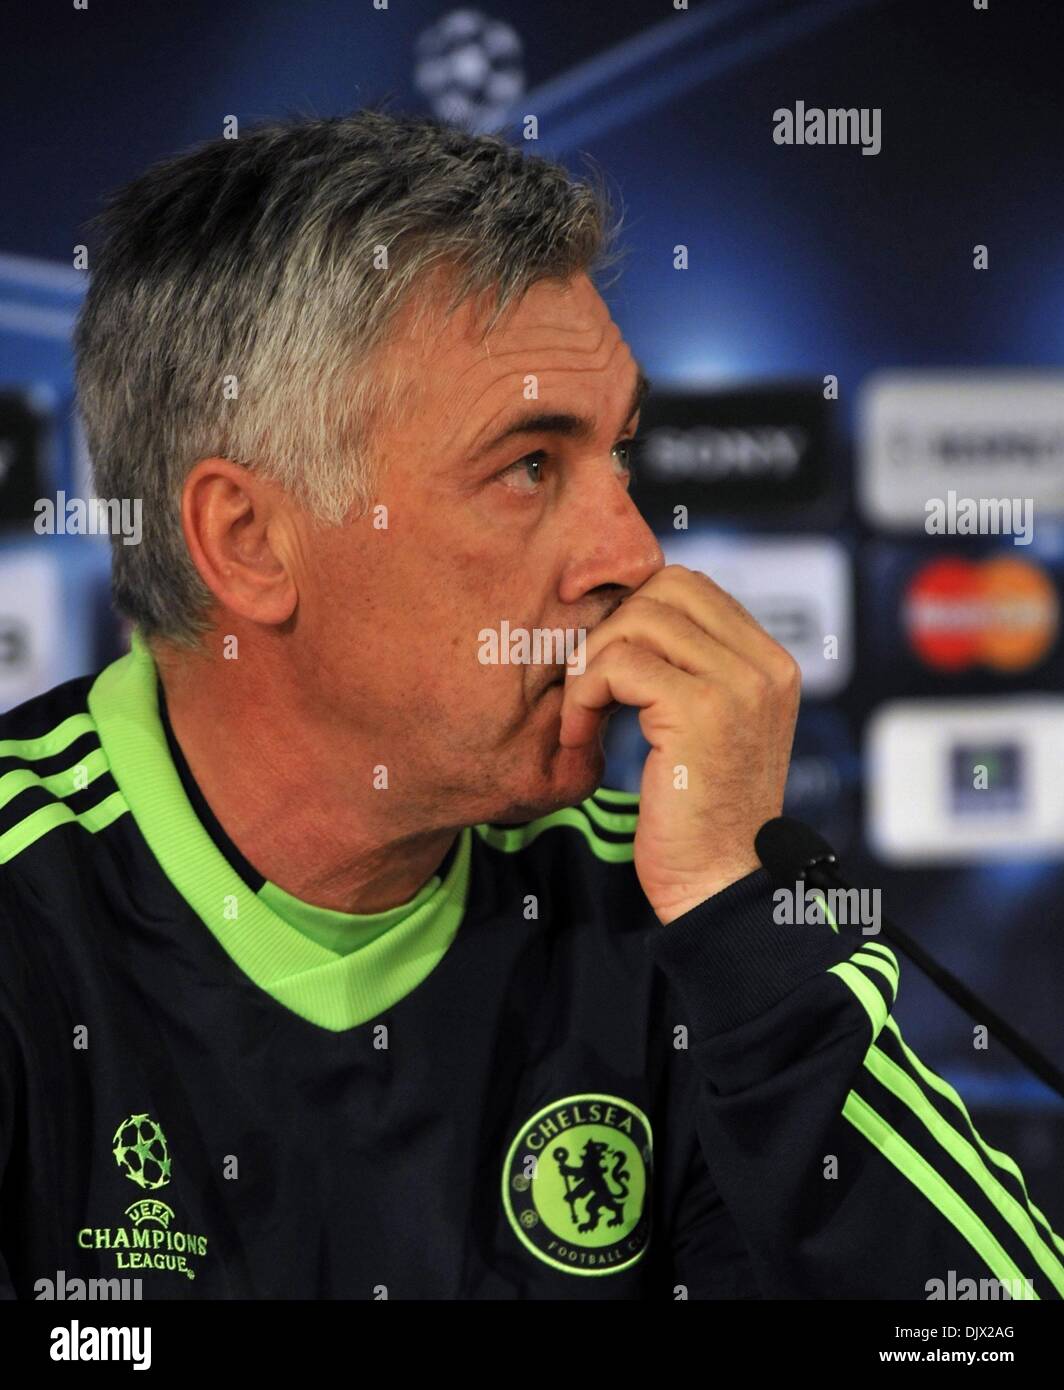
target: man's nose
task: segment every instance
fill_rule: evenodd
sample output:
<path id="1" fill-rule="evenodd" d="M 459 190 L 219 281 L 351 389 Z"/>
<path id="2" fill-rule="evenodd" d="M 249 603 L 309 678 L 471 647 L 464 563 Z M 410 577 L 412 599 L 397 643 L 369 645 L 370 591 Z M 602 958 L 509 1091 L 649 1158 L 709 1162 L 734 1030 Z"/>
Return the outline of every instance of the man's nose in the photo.
<path id="1" fill-rule="evenodd" d="M 630 498 L 627 504 L 631 514 L 631 523 L 624 538 L 623 547 L 619 547 L 617 563 L 620 569 L 620 575 L 616 582 L 632 590 L 637 589 L 665 566 L 665 558 L 661 547 L 654 533 Z"/>
<path id="2" fill-rule="evenodd" d="M 584 592 L 603 586 L 618 586 L 633 592 L 665 566 L 665 559 L 658 540 L 626 490 L 620 488 L 605 502 L 601 502 L 584 517 L 584 544 L 576 550 L 583 558 L 570 575 L 572 582 Z"/>

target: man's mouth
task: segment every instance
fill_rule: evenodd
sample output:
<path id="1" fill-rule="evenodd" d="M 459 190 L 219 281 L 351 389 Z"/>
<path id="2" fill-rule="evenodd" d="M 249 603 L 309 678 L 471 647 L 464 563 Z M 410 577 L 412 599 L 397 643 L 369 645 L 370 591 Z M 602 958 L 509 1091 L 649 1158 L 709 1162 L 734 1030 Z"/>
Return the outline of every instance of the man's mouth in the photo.
<path id="1" fill-rule="evenodd" d="M 557 669 L 557 673 L 542 687 L 540 694 L 540 699 L 549 692 L 557 687 L 564 687 L 566 676 L 566 667 L 562 666 Z"/>

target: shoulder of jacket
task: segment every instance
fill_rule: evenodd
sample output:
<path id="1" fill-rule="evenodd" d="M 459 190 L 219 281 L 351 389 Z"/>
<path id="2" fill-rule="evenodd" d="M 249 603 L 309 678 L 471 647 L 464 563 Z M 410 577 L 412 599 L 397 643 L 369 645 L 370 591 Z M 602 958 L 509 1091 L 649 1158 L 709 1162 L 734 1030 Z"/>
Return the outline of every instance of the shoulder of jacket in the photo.
<path id="1" fill-rule="evenodd" d="M 74 824 L 91 833 L 125 807 L 114 804 L 117 793 L 95 721 L 88 708 L 88 693 L 95 678 L 91 675 L 65 682 L 0 715 L 0 866 L 10 867 L 26 849 L 59 825 Z"/>
<path id="2" fill-rule="evenodd" d="M 563 836 L 567 844 L 575 844 L 578 853 L 602 865 L 631 864 L 638 819 L 639 795 L 600 786 L 592 795 L 580 802 L 518 825 L 488 823 L 475 826 L 476 833 L 492 848 L 507 854 L 522 854 L 546 836 L 550 840 Z"/>

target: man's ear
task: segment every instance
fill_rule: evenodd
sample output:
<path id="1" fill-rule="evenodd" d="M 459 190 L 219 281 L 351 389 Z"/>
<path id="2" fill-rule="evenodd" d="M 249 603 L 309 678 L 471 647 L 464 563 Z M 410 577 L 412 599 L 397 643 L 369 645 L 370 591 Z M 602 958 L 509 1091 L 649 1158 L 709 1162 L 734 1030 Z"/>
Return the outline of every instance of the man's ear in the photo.
<path id="1" fill-rule="evenodd" d="M 230 459 L 213 457 L 198 460 L 185 480 L 181 503 L 182 525 L 186 544 L 200 577 L 224 609 L 259 624 L 278 625 L 290 619 L 299 600 L 294 561 L 298 552 L 291 500 L 279 486 Z"/>

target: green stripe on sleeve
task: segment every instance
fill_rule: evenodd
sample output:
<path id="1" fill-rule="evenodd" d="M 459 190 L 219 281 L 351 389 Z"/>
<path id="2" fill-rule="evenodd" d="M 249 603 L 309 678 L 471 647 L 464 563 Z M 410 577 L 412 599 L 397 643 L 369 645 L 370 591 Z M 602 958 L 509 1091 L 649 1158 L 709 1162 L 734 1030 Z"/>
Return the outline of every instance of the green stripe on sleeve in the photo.
<path id="1" fill-rule="evenodd" d="M 864 976 L 860 969 L 846 961 L 831 967 L 827 973 L 835 974 L 848 985 L 868 1014 L 872 1027 L 872 1042 L 877 1037 L 887 1018 L 889 1012 L 887 1004 L 878 988 Z"/>
<path id="2" fill-rule="evenodd" d="M 899 972 L 896 962 L 892 964 L 876 954 L 868 954 L 863 949 L 849 958 L 851 963 L 862 965 L 879 973 L 886 978 L 891 988 L 892 999 L 896 998 L 899 979 Z"/>
<path id="3" fill-rule="evenodd" d="M 1028 1214 L 1011 1193 L 991 1174 L 979 1153 L 957 1130 L 944 1119 L 924 1094 L 917 1083 L 891 1058 L 873 1045 L 865 1059 L 865 1067 L 879 1082 L 910 1110 L 935 1140 L 983 1191 L 987 1199 L 1023 1242 L 1057 1291 L 1064 1297 L 1064 1268 L 1044 1242 Z"/>
<path id="4" fill-rule="evenodd" d="M 838 925 L 832 912 L 822 892 L 816 895 L 814 900 L 818 903 L 827 923 L 829 924 L 834 932 L 838 933 Z"/>
<path id="5" fill-rule="evenodd" d="M 1054 1232 L 1048 1220 L 1030 1198 L 1021 1170 L 1009 1154 L 994 1148 L 986 1143 L 976 1128 L 962 1098 L 953 1086 L 928 1068 L 906 1043 L 895 1020 L 889 1017 L 886 1026 L 893 1032 L 906 1058 L 926 1084 L 956 1106 L 967 1125 L 971 1135 L 978 1144 L 986 1157 L 1017 1180 L 1024 1195 L 1028 1209 L 1045 1230 L 1059 1251 L 1064 1255 L 1064 1240 Z"/>
<path id="6" fill-rule="evenodd" d="M 867 941 L 862 944 L 862 951 L 871 951 L 880 954 L 885 958 L 892 962 L 897 970 L 897 959 L 893 951 L 888 947 L 876 941 Z"/>
<path id="7" fill-rule="evenodd" d="M 1038 1300 L 1038 1294 L 1026 1286 L 1025 1277 L 980 1218 L 929 1163 L 860 1096 L 851 1091 L 843 1108 L 842 1114 L 941 1213 L 985 1262 L 995 1277 L 1017 1291 L 1022 1300 Z"/>

